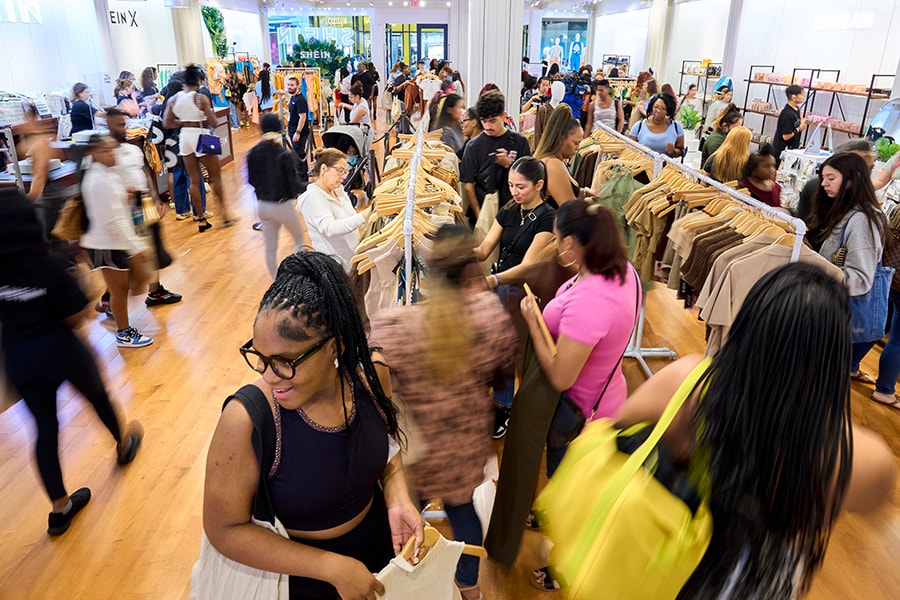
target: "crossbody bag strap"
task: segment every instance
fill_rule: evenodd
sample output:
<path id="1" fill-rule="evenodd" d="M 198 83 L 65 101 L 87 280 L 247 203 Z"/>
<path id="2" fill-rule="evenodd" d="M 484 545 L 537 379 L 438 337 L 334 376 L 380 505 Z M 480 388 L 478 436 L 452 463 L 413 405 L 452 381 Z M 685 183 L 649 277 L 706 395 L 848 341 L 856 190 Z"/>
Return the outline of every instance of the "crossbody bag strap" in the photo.
<path id="1" fill-rule="evenodd" d="M 260 477 L 253 507 L 253 516 L 258 519 L 274 523 L 275 519 L 274 509 L 267 481 L 268 475 L 275 458 L 276 438 L 275 422 L 272 408 L 263 392 L 256 385 L 248 384 L 239 389 L 228 399 L 235 398 L 242 403 L 250 416 L 254 427 L 253 445 L 260 464 Z"/>
<path id="2" fill-rule="evenodd" d="M 587 420 L 592 420 L 607 389 L 616 371 L 623 360 L 628 348 L 628 344 L 616 364 L 613 368 Z M 637 326 L 640 313 L 641 287 L 641 281 L 634 267 L 629 263 L 635 276 L 636 288 L 635 317 L 633 329 L 629 337 L 630 341 Z"/>
<path id="3" fill-rule="evenodd" d="M 536 214 L 533 220 L 529 218 L 529 224 L 524 227 L 520 228 L 510 243 L 504 249 L 501 253 L 496 264 L 502 265 L 509 256 L 517 243 L 526 230 L 530 229 L 537 221 L 538 217 Z M 543 210 L 547 205 L 546 201 L 541 203 L 537 210 Z"/>
<path id="4" fill-rule="evenodd" d="M 618 470 L 598 497 L 595 508 L 585 519 L 586 531 L 595 531 L 609 516 L 613 508 L 619 500 L 628 483 L 642 467 L 659 442 L 679 411 L 701 381 L 707 374 L 712 359 L 707 357 L 691 372 L 675 393 L 647 439 L 625 462 Z M 582 536 L 577 548 L 569 555 L 573 557 L 565 572 L 577 572 L 581 567 L 595 541 L 592 536 Z"/>

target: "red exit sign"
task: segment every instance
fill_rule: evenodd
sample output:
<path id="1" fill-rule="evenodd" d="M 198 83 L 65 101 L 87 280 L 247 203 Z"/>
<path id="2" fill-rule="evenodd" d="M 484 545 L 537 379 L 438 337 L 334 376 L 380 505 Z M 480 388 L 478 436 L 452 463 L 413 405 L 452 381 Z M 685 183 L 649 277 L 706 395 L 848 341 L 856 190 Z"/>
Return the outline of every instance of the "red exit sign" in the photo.
<path id="1" fill-rule="evenodd" d="M 410 5 L 411 3 L 411 7 L 416 8 L 420 7 L 419 6 L 419 0 L 411 0 Z"/>

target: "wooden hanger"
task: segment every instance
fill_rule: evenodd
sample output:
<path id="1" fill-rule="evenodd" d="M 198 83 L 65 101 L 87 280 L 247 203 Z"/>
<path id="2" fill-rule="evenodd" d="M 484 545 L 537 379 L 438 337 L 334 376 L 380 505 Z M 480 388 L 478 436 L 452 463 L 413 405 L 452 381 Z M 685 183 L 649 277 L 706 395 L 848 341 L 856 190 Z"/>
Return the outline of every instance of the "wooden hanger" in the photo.
<path id="1" fill-rule="evenodd" d="M 443 537 L 438 530 L 430 526 L 424 527 L 424 539 L 420 549 L 420 553 L 423 548 L 427 550 L 435 546 Z M 413 550 L 415 546 L 415 538 L 413 535 L 404 545 L 399 555 L 412 565 L 413 563 Z M 487 551 L 481 546 L 465 544 L 462 553 L 467 555 L 474 556 L 481 558 L 487 558 Z M 420 561 L 424 554 L 417 557 Z"/>

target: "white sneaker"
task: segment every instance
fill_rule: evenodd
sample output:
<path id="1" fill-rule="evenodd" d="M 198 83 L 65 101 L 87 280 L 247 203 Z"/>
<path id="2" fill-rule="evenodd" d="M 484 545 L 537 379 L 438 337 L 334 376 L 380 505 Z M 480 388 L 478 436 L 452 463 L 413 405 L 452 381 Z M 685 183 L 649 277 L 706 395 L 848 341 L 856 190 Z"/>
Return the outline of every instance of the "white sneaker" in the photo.
<path id="1" fill-rule="evenodd" d="M 143 335 L 134 328 L 131 327 L 116 333 L 116 342 L 118 347 L 129 348 L 137 348 L 147 346 L 153 343 L 153 339 L 151 337 Z"/>
<path id="2" fill-rule="evenodd" d="M 176 220 L 180 221 L 185 220 L 191 217 L 192 216 L 190 212 L 186 212 L 184 213 L 177 213 L 176 216 Z"/>

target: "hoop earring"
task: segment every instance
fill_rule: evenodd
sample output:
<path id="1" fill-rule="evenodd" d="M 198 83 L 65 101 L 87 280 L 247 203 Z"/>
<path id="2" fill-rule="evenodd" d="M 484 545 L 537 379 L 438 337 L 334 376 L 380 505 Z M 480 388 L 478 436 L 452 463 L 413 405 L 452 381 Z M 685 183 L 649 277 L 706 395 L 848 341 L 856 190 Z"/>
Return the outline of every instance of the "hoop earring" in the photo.
<path id="1" fill-rule="evenodd" d="M 560 258 L 567 253 L 571 252 L 571 250 L 565 250 L 557 256 L 557 261 L 559 265 L 563 268 L 568 268 L 574 266 L 577 262 L 577 260 L 574 260 L 568 263 L 564 264 L 560 261 Z"/>

